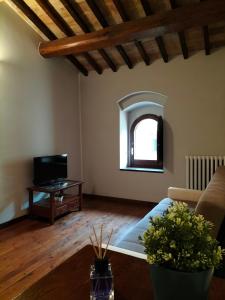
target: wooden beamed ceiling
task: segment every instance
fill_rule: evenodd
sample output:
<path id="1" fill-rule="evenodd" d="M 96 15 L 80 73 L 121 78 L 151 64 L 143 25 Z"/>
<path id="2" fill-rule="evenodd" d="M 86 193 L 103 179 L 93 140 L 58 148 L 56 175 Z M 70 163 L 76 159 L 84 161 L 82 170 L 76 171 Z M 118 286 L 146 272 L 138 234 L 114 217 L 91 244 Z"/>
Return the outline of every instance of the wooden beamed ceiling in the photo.
<path id="1" fill-rule="evenodd" d="M 39 49 L 41 54 L 46 57 L 61 56 L 66 56 L 82 74 L 88 75 L 89 71 L 93 70 L 100 74 L 109 67 L 115 73 L 123 64 L 132 69 L 138 62 L 143 61 L 146 65 L 150 65 L 156 59 L 162 58 L 164 62 L 168 62 L 173 57 L 182 54 L 184 59 L 188 59 L 194 52 L 204 49 L 206 55 L 212 53 L 214 49 L 225 45 L 225 0 L 220 0 L 7 0 L 6 2 L 36 30 L 46 39 L 41 44 Z"/>
<path id="2" fill-rule="evenodd" d="M 94 14 L 94 15 L 103 28 L 106 28 L 110 26 L 106 18 L 99 7 L 99 6 L 96 0 L 86 0 L 87 2 L 87 3 Z M 123 60 L 126 65 L 127 63 L 128 68 L 132 69 L 133 68 L 133 64 L 130 59 L 128 55 L 124 49 L 123 46 L 119 45 L 116 45 L 116 49 L 120 55 Z"/>

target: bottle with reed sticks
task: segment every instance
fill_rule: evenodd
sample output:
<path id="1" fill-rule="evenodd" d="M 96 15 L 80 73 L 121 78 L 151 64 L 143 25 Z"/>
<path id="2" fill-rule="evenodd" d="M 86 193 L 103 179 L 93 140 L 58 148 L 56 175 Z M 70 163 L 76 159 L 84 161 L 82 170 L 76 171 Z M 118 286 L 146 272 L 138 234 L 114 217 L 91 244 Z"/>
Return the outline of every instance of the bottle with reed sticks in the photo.
<path id="1" fill-rule="evenodd" d="M 103 226 L 101 226 L 100 240 L 99 238 L 98 240 L 94 227 L 93 228 L 94 233 L 96 242 L 97 243 L 97 247 L 95 247 L 92 238 L 90 237 L 91 242 L 95 253 L 95 258 L 94 263 L 95 264 L 91 265 L 90 272 L 90 285 L 91 283 L 90 292 L 90 300 L 114 300 L 113 276 L 112 272 L 111 265 L 106 255 L 109 242 L 111 238 L 112 232 L 111 233 L 108 240 L 107 245 L 105 249 L 102 249 L 102 230 Z"/>

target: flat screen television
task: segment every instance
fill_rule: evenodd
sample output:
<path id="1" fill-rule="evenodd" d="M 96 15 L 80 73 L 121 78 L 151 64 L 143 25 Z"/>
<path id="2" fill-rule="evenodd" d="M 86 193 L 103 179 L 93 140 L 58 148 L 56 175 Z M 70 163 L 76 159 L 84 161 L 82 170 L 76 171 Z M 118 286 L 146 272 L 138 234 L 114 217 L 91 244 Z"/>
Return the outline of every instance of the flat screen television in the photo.
<path id="1" fill-rule="evenodd" d="M 52 184 L 57 183 L 66 179 L 67 177 L 67 154 L 62 154 L 60 155 L 46 156 L 38 157 L 34 157 L 33 160 L 33 182 L 34 184 L 39 186 Z"/>

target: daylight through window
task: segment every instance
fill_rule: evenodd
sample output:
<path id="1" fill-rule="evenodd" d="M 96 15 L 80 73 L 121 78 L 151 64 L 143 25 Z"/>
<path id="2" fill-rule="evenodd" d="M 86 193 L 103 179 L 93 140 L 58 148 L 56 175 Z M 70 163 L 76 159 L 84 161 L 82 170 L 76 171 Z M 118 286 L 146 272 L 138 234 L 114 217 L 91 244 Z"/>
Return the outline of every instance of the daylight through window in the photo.
<path id="1" fill-rule="evenodd" d="M 132 123 L 130 132 L 129 157 L 130 167 L 147 168 L 163 168 L 163 123 L 162 118 L 163 117 L 151 114 L 147 114 L 139 117 Z"/>
<path id="2" fill-rule="evenodd" d="M 134 159 L 148 160 L 152 160 L 156 161 L 157 159 L 157 132 L 158 122 L 152 119 L 144 119 L 137 124 L 134 130 L 134 149 L 133 147 L 134 155 Z"/>

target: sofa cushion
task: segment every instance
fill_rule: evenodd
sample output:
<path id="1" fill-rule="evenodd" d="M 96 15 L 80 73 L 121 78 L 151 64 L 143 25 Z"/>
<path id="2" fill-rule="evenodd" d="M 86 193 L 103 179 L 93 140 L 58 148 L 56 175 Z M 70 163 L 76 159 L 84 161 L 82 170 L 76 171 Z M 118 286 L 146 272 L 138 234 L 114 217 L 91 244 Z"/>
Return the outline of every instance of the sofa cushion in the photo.
<path id="1" fill-rule="evenodd" d="M 222 167 L 218 167 L 215 173 L 203 194 L 201 196 L 197 205 L 195 209 L 195 213 L 203 215 L 207 220 L 212 222 L 214 225 L 212 233 L 212 236 L 216 238 L 217 237 L 225 215 L 225 166 L 220 166 Z"/>
<path id="2" fill-rule="evenodd" d="M 121 248 L 126 249 L 137 252 L 144 253 L 144 248 L 140 243 L 138 237 L 143 235 L 144 231 L 148 228 L 149 224 L 149 220 L 151 216 L 152 217 L 159 215 L 162 215 L 173 201 L 169 198 L 166 198 L 162 200 L 147 214 L 127 233 L 126 233 L 116 245 L 116 246 Z"/>

